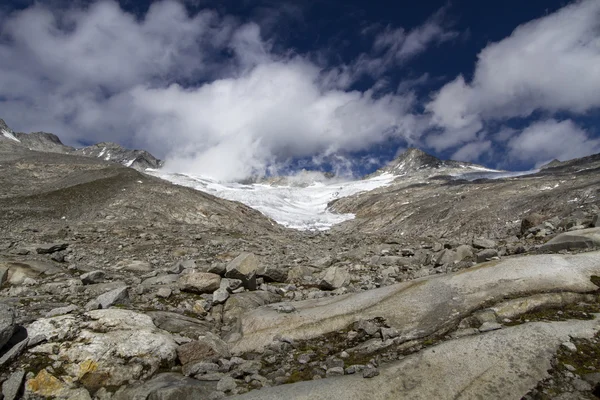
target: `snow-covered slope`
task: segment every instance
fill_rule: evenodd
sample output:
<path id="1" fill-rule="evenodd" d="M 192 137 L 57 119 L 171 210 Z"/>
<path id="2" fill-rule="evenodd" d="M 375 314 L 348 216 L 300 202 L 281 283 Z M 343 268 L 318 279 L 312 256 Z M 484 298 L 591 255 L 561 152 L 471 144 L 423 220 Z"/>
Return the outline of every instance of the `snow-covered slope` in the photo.
<path id="1" fill-rule="evenodd" d="M 333 200 L 391 184 L 396 177 L 390 174 L 382 174 L 378 176 L 363 180 L 330 183 L 316 182 L 310 185 L 284 185 L 254 184 L 224 183 L 201 177 L 189 175 L 168 173 L 160 170 L 146 170 L 151 174 L 179 185 L 186 186 L 212 194 L 218 197 L 241 202 L 260 211 L 286 227 L 302 230 L 325 230 L 338 223 L 354 218 L 354 214 L 337 214 L 327 210 L 327 204 Z"/>

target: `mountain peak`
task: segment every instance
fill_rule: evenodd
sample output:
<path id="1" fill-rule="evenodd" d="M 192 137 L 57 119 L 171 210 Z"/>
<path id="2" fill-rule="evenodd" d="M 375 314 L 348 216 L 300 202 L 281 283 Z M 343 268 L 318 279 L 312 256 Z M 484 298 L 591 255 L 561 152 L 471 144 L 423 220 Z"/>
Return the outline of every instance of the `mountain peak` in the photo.
<path id="1" fill-rule="evenodd" d="M 387 172 L 396 175 L 401 175 L 425 169 L 436 169 L 446 165 L 445 162 L 415 147 L 410 147 L 379 171 L 383 173 Z"/>

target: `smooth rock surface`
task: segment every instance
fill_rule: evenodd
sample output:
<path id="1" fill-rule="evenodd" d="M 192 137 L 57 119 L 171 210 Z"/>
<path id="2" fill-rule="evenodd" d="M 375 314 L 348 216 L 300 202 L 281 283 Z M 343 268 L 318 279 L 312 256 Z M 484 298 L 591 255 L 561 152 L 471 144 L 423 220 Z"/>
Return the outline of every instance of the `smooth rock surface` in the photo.
<path id="1" fill-rule="evenodd" d="M 359 375 L 354 375 L 302 382 L 254 391 L 234 398 L 242 400 L 259 399 L 263 400 L 296 399 L 324 400 L 334 398 L 349 400 L 369 399 L 373 400 L 394 399 L 429 400 L 459 399 L 464 400 L 495 399 L 499 400 L 520 399 L 541 380 L 548 376 L 547 370 L 551 369 L 551 361 L 560 344 L 571 337 L 591 338 L 600 328 L 598 320 L 590 321 L 538 322 L 449 341 L 426 349 L 399 361 L 384 365 L 379 368 L 379 375 L 366 379 Z M 460 371 L 460 373 L 448 373 L 448 371 Z"/>
<path id="2" fill-rule="evenodd" d="M 287 314 L 278 313 L 273 307 L 262 307 L 242 314 L 240 329 L 241 339 L 233 344 L 233 351 L 237 353 L 262 349 L 272 342 L 275 336 L 279 335 L 295 340 L 307 339 L 344 328 L 360 319 L 385 318 L 390 326 L 397 329 L 401 337 L 406 340 L 424 337 L 451 326 L 484 304 L 503 300 L 506 296 L 529 295 L 550 291 L 566 291 L 578 293 L 592 292 L 598 289 L 590 280 L 592 275 L 600 275 L 600 251 L 574 255 L 541 255 L 513 258 L 501 261 L 493 261 L 446 275 L 432 276 L 355 294 L 295 302 L 296 312 Z"/>
<path id="3" fill-rule="evenodd" d="M 541 246 L 540 251 L 545 252 L 557 252 L 564 250 L 588 249 L 600 246 L 600 228 L 591 228 L 587 229 L 583 229 L 571 232 L 562 233 Z"/>

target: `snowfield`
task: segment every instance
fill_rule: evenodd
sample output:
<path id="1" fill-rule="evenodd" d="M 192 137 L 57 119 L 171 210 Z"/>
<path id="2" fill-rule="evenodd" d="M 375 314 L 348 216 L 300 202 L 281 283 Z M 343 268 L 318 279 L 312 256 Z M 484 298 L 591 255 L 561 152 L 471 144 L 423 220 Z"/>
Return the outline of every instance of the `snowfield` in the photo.
<path id="1" fill-rule="evenodd" d="M 333 200 L 388 185 L 397 177 L 391 174 L 385 174 L 365 180 L 349 181 L 332 183 L 316 182 L 306 186 L 274 186 L 267 184 L 253 184 L 225 183 L 206 178 L 190 175 L 169 173 L 158 170 L 147 170 L 153 175 L 176 184 L 189 187 L 206 192 L 219 197 L 240 202 L 260 211 L 277 222 L 287 227 L 302 230 L 326 230 L 335 224 L 354 218 L 354 214 L 337 214 L 327 210 L 327 204 Z"/>
<path id="2" fill-rule="evenodd" d="M 245 184 L 230 182 L 221 182 L 208 178 L 189 174 L 171 173 L 160 170 L 145 170 L 150 174 L 176 184 L 193 188 L 226 199 L 240 202 L 261 212 L 285 227 L 301 230 L 328 230 L 334 225 L 354 218 L 354 214 L 337 214 L 328 210 L 328 205 L 331 201 L 358 193 L 371 190 L 390 185 L 399 175 L 384 173 L 367 179 L 347 181 L 331 180 L 306 180 L 291 178 L 292 183 L 285 185 L 273 185 L 265 183 Z M 485 178 L 494 179 L 513 177 L 533 173 L 538 171 L 515 172 L 499 171 L 483 168 L 469 167 L 464 171 L 453 173 L 454 178 L 472 180 Z"/>

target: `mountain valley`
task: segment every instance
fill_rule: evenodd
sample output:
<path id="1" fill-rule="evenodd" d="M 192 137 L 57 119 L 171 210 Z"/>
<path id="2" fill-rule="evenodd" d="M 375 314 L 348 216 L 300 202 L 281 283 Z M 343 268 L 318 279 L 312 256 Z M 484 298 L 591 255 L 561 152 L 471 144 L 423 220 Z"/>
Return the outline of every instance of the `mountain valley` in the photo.
<path id="1" fill-rule="evenodd" d="M 106 142 L 78 149 L 63 145 L 57 136 L 46 133 L 17 133 L 0 120 L 0 378 L 4 399 L 221 399 L 405 398 L 414 399 L 595 399 L 600 391 L 600 362 L 589 354 L 600 354 L 600 250 L 600 155 L 549 164 L 537 170 L 513 173 L 457 161 L 444 161 L 412 148 L 378 171 L 360 180 L 281 177 L 255 183 L 226 183 L 199 176 L 171 173 L 153 155 Z"/>

